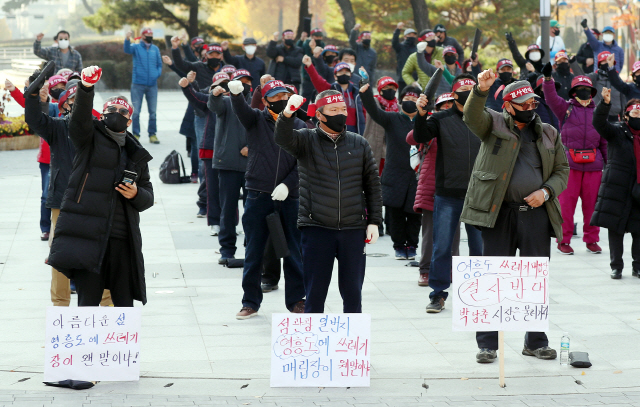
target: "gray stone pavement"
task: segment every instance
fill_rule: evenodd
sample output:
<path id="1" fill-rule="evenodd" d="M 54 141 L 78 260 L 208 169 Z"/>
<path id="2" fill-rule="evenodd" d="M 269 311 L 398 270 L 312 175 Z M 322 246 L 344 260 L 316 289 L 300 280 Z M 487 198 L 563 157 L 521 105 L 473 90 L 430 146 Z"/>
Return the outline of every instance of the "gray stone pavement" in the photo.
<path id="1" fill-rule="evenodd" d="M 218 239 L 209 235 L 205 220 L 196 218 L 196 185 L 163 185 L 157 178 L 159 164 L 172 149 L 184 152 L 184 138 L 177 133 L 186 104 L 180 92 L 160 92 L 158 118 L 160 145 L 149 145 L 144 135 L 143 142 L 155 158 L 150 164 L 157 204 L 141 216 L 149 302 L 143 309 L 141 381 L 137 382 L 101 382 L 91 390 L 79 392 L 42 386 L 44 355 L 44 319 L 49 300 L 50 270 L 42 263 L 48 252 L 47 243 L 39 241 L 40 178 L 35 151 L 0 152 L 0 384 L 0 406 L 60 406 L 215 405 L 386 405 L 481 406 L 502 405 L 527 406 L 640 405 L 640 279 L 632 279 L 628 267 L 621 281 L 610 280 L 606 231 L 600 235 L 604 254 L 588 255 L 580 237 L 573 238 L 574 256 L 561 256 L 553 252 L 551 274 L 550 342 L 557 349 L 563 332 L 571 333 L 571 350 L 587 351 L 594 366 L 588 369 L 562 368 L 557 361 L 542 361 L 521 355 L 523 333 L 506 333 L 506 389 L 498 387 L 498 365 L 478 365 L 475 361 L 476 344 L 473 333 L 452 332 L 450 309 L 432 316 L 425 313 L 429 289 L 417 286 L 417 270 L 393 259 L 391 242 L 387 235 L 367 251 L 387 256 L 369 258 L 363 293 L 363 310 L 372 315 L 372 371 L 371 388 L 269 388 L 270 314 L 285 311 L 283 288 L 266 295 L 258 317 L 244 321 L 234 319 L 242 298 L 241 269 L 227 269 L 217 265 Z M 327 300 L 327 312 L 341 312 L 341 300 L 335 282 Z M 632 240 L 626 239 L 627 253 Z M 243 256 L 241 245 L 236 255 Z"/>

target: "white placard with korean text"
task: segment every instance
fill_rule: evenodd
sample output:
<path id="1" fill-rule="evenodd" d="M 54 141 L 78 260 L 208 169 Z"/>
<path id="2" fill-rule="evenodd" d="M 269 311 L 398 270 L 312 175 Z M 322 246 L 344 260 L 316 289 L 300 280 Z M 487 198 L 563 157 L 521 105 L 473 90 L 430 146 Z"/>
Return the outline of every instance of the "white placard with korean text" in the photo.
<path id="1" fill-rule="evenodd" d="M 289 314 L 272 314 L 271 369 L 271 387 L 370 387 L 370 358 L 371 344 L 370 335 L 371 319 L 369 314 Z"/>
<path id="2" fill-rule="evenodd" d="M 452 268 L 452 284 L 453 310 L 452 315 L 454 331 L 547 331 L 549 327 L 549 257 L 469 257 L 453 257 Z"/>
<path id="3" fill-rule="evenodd" d="M 58 381 L 70 379 L 88 381 L 138 381 L 140 374 L 140 349 L 141 309 L 125 307 L 52 307 L 47 307 L 44 381 Z"/>

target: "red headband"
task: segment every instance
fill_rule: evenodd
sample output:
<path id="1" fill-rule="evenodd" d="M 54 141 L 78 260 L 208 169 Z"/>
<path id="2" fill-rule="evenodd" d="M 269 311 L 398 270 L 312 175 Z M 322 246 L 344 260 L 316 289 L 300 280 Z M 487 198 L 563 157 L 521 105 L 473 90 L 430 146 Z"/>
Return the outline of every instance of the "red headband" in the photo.
<path id="1" fill-rule="evenodd" d="M 406 96 L 412 96 L 418 98 L 419 98 L 420 95 L 414 92 L 406 92 L 403 96 L 403 97 Z"/>
<path id="2" fill-rule="evenodd" d="M 344 98 L 343 98 L 342 94 L 338 94 L 334 95 L 327 96 L 314 103 L 308 105 L 307 115 L 310 117 L 314 116 L 318 108 L 330 104 L 344 102 Z"/>
<path id="3" fill-rule="evenodd" d="M 103 106 L 103 113 L 107 108 L 107 107 L 118 104 L 123 106 L 128 109 L 130 115 L 134 114 L 133 113 L 133 110 L 131 106 L 128 102 L 123 99 L 119 98 L 106 102 Z"/>
<path id="4" fill-rule="evenodd" d="M 640 104 L 632 104 L 634 105 L 630 105 L 626 110 L 626 112 L 629 112 L 633 110 L 640 110 Z"/>
<path id="5" fill-rule="evenodd" d="M 458 89 L 463 86 L 470 85 L 475 86 L 476 84 L 476 82 L 474 80 L 470 79 L 464 79 L 455 83 L 452 88 L 452 92 L 456 92 L 457 90 Z"/>
<path id="6" fill-rule="evenodd" d="M 529 86 L 527 85 L 513 91 L 504 96 L 503 97 L 503 101 L 510 101 L 519 97 L 530 94 L 534 94 L 534 93 L 533 89 Z"/>

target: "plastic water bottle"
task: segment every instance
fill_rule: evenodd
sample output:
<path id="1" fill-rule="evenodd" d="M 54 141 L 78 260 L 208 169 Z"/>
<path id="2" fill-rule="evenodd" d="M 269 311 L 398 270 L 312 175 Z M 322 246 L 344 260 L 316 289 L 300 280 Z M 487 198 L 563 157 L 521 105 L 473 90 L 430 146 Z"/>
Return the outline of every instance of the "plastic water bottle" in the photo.
<path id="1" fill-rule="evenodd" d="M 565 332 L 562 337 L 561 340 L 560 358 L 560 362 L 561 366 L 567 366 L 569 363 L 570 341 L 569 333 Z"/>

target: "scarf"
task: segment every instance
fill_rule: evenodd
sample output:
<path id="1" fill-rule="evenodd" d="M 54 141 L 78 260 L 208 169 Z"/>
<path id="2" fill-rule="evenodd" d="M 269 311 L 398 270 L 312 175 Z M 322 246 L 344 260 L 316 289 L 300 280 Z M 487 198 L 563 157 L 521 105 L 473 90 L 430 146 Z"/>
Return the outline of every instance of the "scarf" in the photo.
<path id="1" fill-rule="evenodd" d="M 273 117 L 274 121 L 277 121 L 279 114 L 274 112 L 269 109 L 268 110 L 268 111 L 271 115 Z"/>
<path id="2" fill-rule="evenodd" d="M 640 130 L 635 130 L 628 126 L 628 123 L 627 126 L 632 134 L 633 134 L 634 154 L 636 160 L 636 164 L 637 178 L 636 182 L 640 184 Z"/>
<path id="3" fill-rule="evenodd" d="M 389 112 L 399 112 L 397 97 L 390 101 L 386 99 L 379 95 L 378 95 L 373 96 L 377 99 L 384 111 Z"/>
<path id="4" fill-rule="evenodd" d="M 107 127 L 105 125 L 105 130 L 114 141 L 121 147 L 125 145 L 126 139 L 126 131 L 122 133 L 118 133 L 111 130 Z"/>

